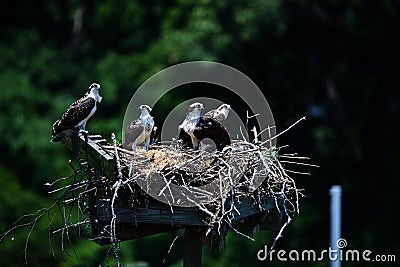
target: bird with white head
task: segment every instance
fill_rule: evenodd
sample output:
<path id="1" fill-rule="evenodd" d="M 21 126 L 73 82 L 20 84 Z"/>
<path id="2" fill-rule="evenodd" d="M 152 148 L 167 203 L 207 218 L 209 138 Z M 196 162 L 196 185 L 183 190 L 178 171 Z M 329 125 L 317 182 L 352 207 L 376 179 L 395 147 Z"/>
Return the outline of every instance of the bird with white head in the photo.
<path id="1" fill-rule="evenodd" d="M 78 128 L 80 132 L 86 132 L 86 125 L 89 119 L 93 116 L 97 109 L 97 105 L 103 100 L 99 93 L 101 89 L 100 85 L 97 83 L 92 83 L 89 87 L 88 92 L 81 98 L 71 104 L 66 111 L 62 114 L 61 118 L 54 123 L 52 129 L 52 141 L 55 142 L 59 141 L 61 138 L 61 134 Z"/>
<path id="2" fill-rule="evenodd" d="M 130 123 L 125 132 L 125 140 L 124 145 L 125 149 L 131 150 L 136 152 L 136 146 L 145 143 L 146 153 L 149 149 L 151 138 L 154 133 L 155 125 L 153 118 L 149 113 L 153 110 L 147 105 L 140 105 L 139 110 L 141 113 L 138 119 L 135 120 Z"/>

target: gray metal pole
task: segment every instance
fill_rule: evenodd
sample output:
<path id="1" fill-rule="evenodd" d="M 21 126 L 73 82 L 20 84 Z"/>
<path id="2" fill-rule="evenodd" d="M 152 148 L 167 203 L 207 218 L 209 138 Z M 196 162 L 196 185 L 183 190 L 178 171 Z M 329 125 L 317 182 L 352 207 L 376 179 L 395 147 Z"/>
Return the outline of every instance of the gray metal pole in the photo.
<path id="1" fill-rule="evenodd" d="M 341 236 L 341 203 L 342 187 L 338 185 L 335 185 L 330 188 L 330 245 L 332 249 L 337 251 L 336 255 L 337 259 L 335 260 L 331 260 L 330 267 L 341 267 L 341 262 L 339 256 L 339 252 L 340 248 L 339 248 L 337 243 Z"/>

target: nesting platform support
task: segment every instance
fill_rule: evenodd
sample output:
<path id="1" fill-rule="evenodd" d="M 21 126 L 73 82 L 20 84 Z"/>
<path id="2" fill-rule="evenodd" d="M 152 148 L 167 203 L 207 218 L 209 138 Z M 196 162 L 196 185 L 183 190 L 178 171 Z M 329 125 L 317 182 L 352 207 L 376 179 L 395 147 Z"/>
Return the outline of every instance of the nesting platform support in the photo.
<path id="1" fill-rule="evenodd" d="M 202 265 L 202 241 L 198 234 L 196 233 L 194 229 L 187 227 L 185 230 L 184 245 L 185 243 L 184 252 L 184 267 L 201 267 Z"/>
<path id="2" fill-rule="evenodd" d="M 115 227 L 118 240 L 123 241 L 180 229 L 185 229 L 184 266 L 196 267 L 201 265 L 202 243 L 206 244 L 211 250 L 225 250 L 225 239 L 228 229 L 227 225 L 206 235 L 208 218 L 206 214 L 197 207 L 186 208 L 182 207 L 172 207 L 147 196 L 146 203 L 136 204 L 131 204 L 129 196 L 120 200 L 113 206 L 116 217 L 116 223 Z M 233 200 L 237 211 L 235 212 L 232 227 L 250 234 L 260 230 L 276 230 L 281 227 L 286 215 L 282 212 L 278 212 L 276 207 L 282 204 L 272 197 L 263 199 L 255 205 L 253 200 L 248 196 Z M 110 181 L 115 181 L 117 176 L 116 164 L 113 151 L 109 149 L 109 145 L 105 139 L 99 135 L 84 136 L 72 133 L 61 141 L 65 145 L 80 158 L 86 161 L 93 170 L 92 174 L 96 179 L 101 177 Z M 110 195 L 105 193 L 104 188 L 97 188 L 90 197 L 90 216 L 93 240 L 100 245 L 104 245 L 112 243 L 110 237 L 104 234 L 110 226 L 112 218 Z"/>
<path id="3" fill-rule="evenodd" d="M 119 240 L 123 241 L 137 238 L 142 236 L 175 230 L 189 226 L 189 227 L 206 228 L 208 219 L 207 214 L 195 207 L 171 207 L 167 204 L 159 202 L 150 198 L 146 204 L 132 207 L 123 201 L 114 206 L 114 211 L 117 216 L 116 221 L 120 226 L 117 230 L 117 236 Z M 235 202 L 235 206 L 239 212 L 235 214 L 233 227 L 249 231 L 258 226 L 262 230 L 277 230 L 281 225 L 282 215 L 276 211 L 276 202 L 272 199 L 266 199 L 258 206 L 254 206 L 252 201 L 248 198 L 244 198 L 239 202 Z M 95 203 L 96 207 L 93 220 L 96 222 L 96 230 L 93 234 L 96 242 L 102 245 L 109 244 L 110 239 L 101 234 L 101 230 L 110 225 L 112 217 L 111 206 L 111 202 L 107 199 L 102 199 L 100 194 Z M 224 250 L 223 242 L 206 237 L 205 232 L 198 235 L 205 235 L 202 239 L 207 246 L 214 250 Z"/>

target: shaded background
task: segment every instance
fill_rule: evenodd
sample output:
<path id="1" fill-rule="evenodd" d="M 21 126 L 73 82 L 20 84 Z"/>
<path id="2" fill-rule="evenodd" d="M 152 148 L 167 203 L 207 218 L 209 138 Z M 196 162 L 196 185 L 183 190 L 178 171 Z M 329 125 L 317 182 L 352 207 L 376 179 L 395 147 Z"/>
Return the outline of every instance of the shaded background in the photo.
<path id="1" fill-rule="evenodd" d="M 192 1 L 187 0 L 139 2 L 129 1 L 2 1 L 0 5 L 0 158 L 0 232 L 4 232 L 19 216 L 49 205 L 55 197 L 47 195 L 44 183 L 72 173 L 66 161 L 71 157 L 62 145 L 49 143 L 52 124 L 72 101 L 82 95 L 91 82 L 98 81 L 102 86 L 103 101 L 95 117 L 88 124 L 88 129 L 109 138 L 111 132 L 116 132 L 120 141 L 123 115 L 129 100 L 136 88 L 150 76 L 168 66 L 191 60 L 211 60 L 227 64 L 244 72 L 262 89 L 274 114 L 279 132 L 304 115 L 308 119 L 280 138 L 279 144 L 290 144 L 290 150 L 311 158 L 320 168 L 311 170 L 312 176 L 294 176 L 299 188 L 304 188 L 307 196 L 302 202 L 300 215 L 296 217 L 278 244 L 278 249 L 326 249 L 329 244 L 329 187 L 334 184 L 343 185 L 343 237 L 347 239 L 349 249 L 371 249 L 374 253 L 397 254 L 400 248 L 398 223 L 399 154 L 399 144 L 395 130 L 399 123 L 400 40 L 400 1 L 339 0 L 319 1 L 304 0 Z M 28 258 L 30 266 L 97 266 L 106 262 L 107 249 L 77 236 L 71 236 L 73 246 L 68 246 L 62 254 L 59 235 L 51 237 L 54 255 L 49 244 L 47 226 L 50 216 L 38 223 L 29 243 Z M 166 266 L 181 266 L 183 239 L 179 237 L 169 256 L 167 252 L 170 244 L 179 231 L 122 243 L 122 261 L 128 266 L 159 266 L 166 256 Z M 256 243 L 230 232 L 227 241 L 227 250 L 223 253 L 214 253 L 204 250 L 204 266 L 296 266 L 300 263 L 258 262 L 255 254 L 266 244 L 270 245 L 275 232 L 263 232 L 256 235 Z M 23 252 L 27 230 L 21 230 L 0 244 L 0 266 L 21 266 L 24 261 Z M 165 96 L 152 113 L 161 120 L 177 104 L 193 96 L 193 88 L 181 88 Z M 222 89 L 208 91 L 206 96 L 222 99 L 240 113 L 242 104 Z M 302 263 L 306 266 L 326 266 L 328 261 Z M 344 266 L 356 266 L 360 264 L 348 262 Z"/>

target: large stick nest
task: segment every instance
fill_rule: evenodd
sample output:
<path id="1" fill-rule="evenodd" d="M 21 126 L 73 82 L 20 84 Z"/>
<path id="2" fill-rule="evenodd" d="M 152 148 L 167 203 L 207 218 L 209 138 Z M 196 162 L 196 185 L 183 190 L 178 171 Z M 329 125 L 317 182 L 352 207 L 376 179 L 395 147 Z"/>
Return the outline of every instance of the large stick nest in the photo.
<path id="1" fill-rule="evenodd" d="M 280 154 L 281 148 L 272 146 L 272 142 L 260 142 L 252 143 L 241 140 L 233 140 L 231 145 L 220 151 L 208 152 L 207 147 L 196 151 L 183 147 L 179 141 L 173 141 L 170 145 L 154 144 L 148 152 L 138 147 L 135 153 L 124 149 L 116 145 L 107 147 L 114 155 L 117 161 L 118 174 L 118 181 L 110 181 L 109 187 L 116 193 L 118 188 L 122 186 L 130 188 L 133 194 L 135 186 L 139 185 L 145 192 L 158 200 L 169 204 L 172 210 L 175 205 L 190 207 L 196 206 L 210 216 L 209 224 L 210 228 L 220 225 L 224 222 L 231 224 L 235 208 L 233 204 L 234 200 L 238 200 L 242 197 L 249 197 L 254 199 L 254 205 L 259 204 L 266 198 L 274 198 L 277 208 L 284 206 L 284 212 L 299 213 L 299 198 L 300 190 L 296 187 L 295 182 L 289 175 L 282 162 L 295 163 L 292 159 L 306 159 L 292 155 Z"/>

